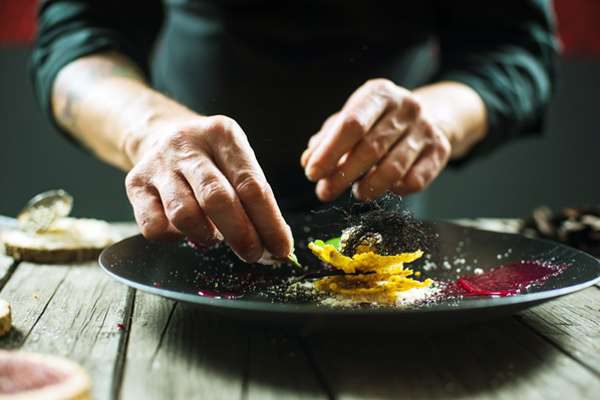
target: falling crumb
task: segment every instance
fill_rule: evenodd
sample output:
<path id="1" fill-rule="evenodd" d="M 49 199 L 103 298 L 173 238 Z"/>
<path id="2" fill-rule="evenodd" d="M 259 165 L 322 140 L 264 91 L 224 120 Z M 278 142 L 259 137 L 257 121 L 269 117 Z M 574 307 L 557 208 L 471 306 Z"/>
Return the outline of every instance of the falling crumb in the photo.
<path id="1" fill-rule="evenodd" d="M 423 266 L 423 270 L 427 272 L 432 271 L 437 269 L 437 264 L 434 262 L 430 261 L 426 261 Z"/>

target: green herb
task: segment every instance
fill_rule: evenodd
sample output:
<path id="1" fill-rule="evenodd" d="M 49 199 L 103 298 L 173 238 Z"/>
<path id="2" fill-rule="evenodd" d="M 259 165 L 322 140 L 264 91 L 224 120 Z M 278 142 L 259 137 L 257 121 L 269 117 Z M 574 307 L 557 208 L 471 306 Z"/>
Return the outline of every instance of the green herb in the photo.
<path id="1" fill-rule="evenodd" d="M 340 251 L 341 245 L 341 237 L 333 237 L 335 238 L 331 238 L 326 241 L 325 244 L 330 245 L 336 248 L 336 250 Z"/>
<path id="2" fill-rule="evenodd" d="M 297 267 L 301 267 L 301 265 L 298 260 L 297 256 L 295 254 L 293 250 L 292 253 L 289 254 L 287 258 L 293 265 Z"/>

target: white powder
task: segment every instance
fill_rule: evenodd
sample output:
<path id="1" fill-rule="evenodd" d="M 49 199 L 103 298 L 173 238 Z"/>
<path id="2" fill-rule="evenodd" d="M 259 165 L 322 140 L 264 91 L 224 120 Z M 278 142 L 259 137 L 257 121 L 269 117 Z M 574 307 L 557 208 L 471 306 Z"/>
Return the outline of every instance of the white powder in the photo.
<path id="1" fill-rule="evenodd" d="M 422 288 L 414 288 L 404 291 L 398 292 L 397 294 L 396 305 L 400 306 L 404 306 L 413 305 L 417 302 L 425 300 L 435 295 L 440 290 L 434 285 L 428 287 Z"/>
<path id="2" fill-rule="evenodd" d="M 375 307 L 386 306 L 390 306 L 388 304 L 375 301 L 369 302 L 339 295 L 335 296 L 331 295 L 326 295 L 315 288 L 314 282 L 306 281 L 293 284 L 287 292 L 296 294 L 301 291 L 307 294 L 320 294 L 326 296 L 318 301 L 318 304 L 331 307 L 353 307 L 367 304 Z M 397 293 L 395 306 L 401 308 L 410 306 L 433 298 L 441 289 L 434 284 L 432 286 L 421 288 L 414 288 Z"/>

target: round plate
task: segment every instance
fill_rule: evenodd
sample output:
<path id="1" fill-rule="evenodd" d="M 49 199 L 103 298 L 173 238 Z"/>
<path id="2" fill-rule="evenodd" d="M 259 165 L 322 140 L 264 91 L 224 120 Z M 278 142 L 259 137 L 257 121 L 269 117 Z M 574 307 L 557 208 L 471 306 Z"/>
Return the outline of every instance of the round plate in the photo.
<path id="1" fill-rule="evenodd" d="M 325 239 L 339 234 L 341 227 L 318 215 L 292 215 L 287 218 L 296 238 L 296 252 L 304 270 L 285 265 L 278 268 L 242 263 L 225 245 L 205 251 L 196 250 L 183 243 L 148 242 L 140 235 L 128 238 L 104 250 L 99 258 L 100 266 L 114 278 L 134 288 L 175 300 L 193 303 L 208 310 L 247 320 L 278 325 L 291 325 L 310 331 L 325 328 L 354 328 L 408 330 L 454 325 L 496 318 L 584 288 L 600 281 L 600 261 L 589 255 L 566 246 L 547 241 L 530 239 L 519 235 L 488 232 L 444 222 L 425 222 L 425 228 L 433 234 L 435 244 L 429 251 L 428 260 L 423 259 L 411 264 L 411 268 L 422 269 L 424 277 L 450 281 L 479 267 L 484 271 L 501 265 L 526 260 L 572 265 L 567 270 L 537 286 L 531 287 L 517 295 L 505 297 L 465 297 L 411 308 L 373 307 L 344 308 L 321 305 L 311 296 L 291 296 L 285 290 L 291 281 L 299 281 L 308 273 L 323 272 L 323 265 L 305 248 L 308 240 Z"/>

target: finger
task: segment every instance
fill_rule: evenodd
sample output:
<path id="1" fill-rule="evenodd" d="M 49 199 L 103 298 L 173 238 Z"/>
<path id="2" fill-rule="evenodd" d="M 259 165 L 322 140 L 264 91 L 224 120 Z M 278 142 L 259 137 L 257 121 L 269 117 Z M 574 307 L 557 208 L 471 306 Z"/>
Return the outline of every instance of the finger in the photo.
<path id="1" fill-rule="evenodd" d="M 126 184 L 126 189 L 129 200 L 132 205 L 136 221 L 142 235 L 149 240 L 159 240 L 174 239 L 182 235 L 174 227 L 170 225 L 168 219 L 164 213 L 162 205 L 156 189 L 145 185 L 137 185 L 131 182 L 132 180 L 129 175 Z"/>
<path id="2" fill-rule="evenodd" d="M 310 138 L 307 149 L 303 153 L 301 157 L 301 164 L 304 169 L 307 163 L 310 156 L 314 150 L 318 146 L 321 141 L 323 137 L 323 132 L 327 130 L 332 125 L 339 114 L 338 111 L 327 118 L 319 132 L 318 132 Z"/>
<path id="3" fill-rule="evenodd" d="M 318 147 L 314 150 L 307 163 L 306 174 L 310 180 L 316 181 L 332 173 L 342 156 L 355 146 L 385 112 L 390 105 L 394 96 L 394 85 L 388 81 L 370 81 L 358 89 L 350 98 L 342 110 L 339 116 L 328 130 L 324 132 L 324 137 Z"/>
<path id="4" fill-rule="evenodd" d="M 301 156 L 301 166 L 304 168 L 314 149 L 322 139 L 322 131 L 321 131 L 316 134 L 312 136 L 311 137 L 309 141 L 307 149 L 304 150 Z"/>
<path id="5" fill-rule="evenodd" d="M 189 183 L 200 207 L 206 215 L 214 224 L 225 240 L 232 249 L 240 258 L 249 263 L 255 262 L 262 256 L 263 247 L 257 233 L 234 190 L 223 175 L 209 159 L 204 159 L 184 164 L 180 171 Z"/>
<path id="6" fill-rule="evenodd" d="M 213 244 L 218 241 L 218 236 L 216 228 L 213 223 L 209 220 L 201 209 L 196 200 L 195 195 L 185 179 L 181 175 L 173 174 L 152 181 L 159 192 L 164 212 L 171 225 L 195 243 L 207 246 Z"/>
<path id="7" fill-rule="evenodd" d="M 317 196 L 323 201 L 332 201 L 337 197 L 355 181 L 366 173 L 384 157 L 392 147 L 406 132 L 409 122 L 399 119 L 393 112 L 388 112 L 362 140 L 352 149 L 338 166 L 333 174 L 319 181 L 316 188 Z"/>
<path id="8" fill-rule="evenodd" d="M 216 165 L 231 184 L 242 204 L 244 209 L 260 238 L 263 245 L 276 257 L 285 258 L 292 252 L 293 240 L 290 228 L 286 223 L 277 204 L 272 190 L 265 177 L 263 172 L 245 135 L 239 126 L 234 123 L 230 126 L 228 134 L 220 134 L 212 144 L 217 148 L 211 153 Z"/>
<path id="9" fill-rule="evenodd" d="M 439 151 L 435 147 L 431 146 L 422 152 L 419 158 L 405 176 L 403 180 L 398 182 L 396 186 L 392 189 L 396 194 L 405 195 L 421 191 L 428 187 L 440 173 L 447 163 L 447 158 Z"/>
<path id="10" fill-rule="evenodd" d="M 419 156 L 424 147 L 425 143 L 418 134 L 414 134 L 410 131 L 405 137 L 396 144 L 384 159 L 363 178 L 360 180 L 353 190 L 355 197 L 363 201 L 376 199 L 392 188 L 400 181 L 410 169 Z"/>

